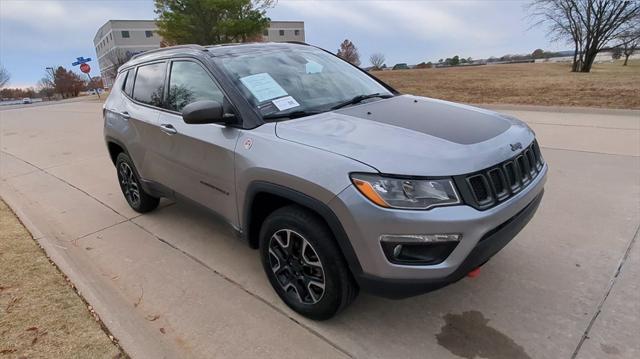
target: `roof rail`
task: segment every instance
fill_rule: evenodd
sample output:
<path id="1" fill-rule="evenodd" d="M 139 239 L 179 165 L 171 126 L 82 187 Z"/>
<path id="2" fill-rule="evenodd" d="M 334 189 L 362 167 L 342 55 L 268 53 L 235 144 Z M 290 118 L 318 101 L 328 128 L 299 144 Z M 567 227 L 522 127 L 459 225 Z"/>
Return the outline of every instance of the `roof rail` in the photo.
<path id="1" fill-rule="evenodd" d="M 297 44 L 302 45 L 311 46 L 311 45 L 305 42 L 301 41 L 286 41 L 286 43 Z"/>
<path id="2" fill-rule="evenodd" d="M 188 48 L 196 50 L 206 51 L 208 50 L 204 47 L 200 45 L 196 44 L 187 44 L 183 45 L 178 45 L 167 47 L 163 47 L 142 52 L 135 55 L 131 57 L 131 61 L 132 60 L 147 54 L 159 52 L 167 50 L 183 48 Z"/>

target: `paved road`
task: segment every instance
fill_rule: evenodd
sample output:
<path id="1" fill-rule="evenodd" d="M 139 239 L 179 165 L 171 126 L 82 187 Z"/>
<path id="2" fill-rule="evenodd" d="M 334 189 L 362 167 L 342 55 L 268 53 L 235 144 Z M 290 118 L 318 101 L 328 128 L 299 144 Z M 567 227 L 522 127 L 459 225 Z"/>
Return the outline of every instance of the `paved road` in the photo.
<path id="1" fill-rule="evenodd" d="M 354 304 L 334 320 L 318 323 L 301 318 L 283 305 L 266 282 L 257 253 L 236 239 L 230 229 L 200 209 L 183 203 L 164 202 L 159 210 L 142 216 L 130 210 L 121 196 L 101 135 L 100 103 L 92 101 L 0 111 L 0 195 L 14 208 L 52 258 L 73 281 L 130 355 L 137 358 L 186 357 L 292 357 L 423 358 L 427 357 L 546 358 L 640 358 L 640 242 L 637 238 L 640 221 L 640 113 L 615 115 L 564 112 L 506 111 L 528 121 L 537 133 L 550 169 L 546 195 L 537 216 L 521 234 L 486 266 L 478 278 L 465 280 L 433 293 L 397 302 L 361 294 Z"/>

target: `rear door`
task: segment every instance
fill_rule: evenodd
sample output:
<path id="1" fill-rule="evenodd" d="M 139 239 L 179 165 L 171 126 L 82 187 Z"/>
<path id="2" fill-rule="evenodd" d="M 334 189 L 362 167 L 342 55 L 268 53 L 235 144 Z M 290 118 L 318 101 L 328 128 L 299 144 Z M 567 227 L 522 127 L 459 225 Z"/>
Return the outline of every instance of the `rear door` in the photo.
<path id="1" fill-rule="evenodd" d="M 182 120 L 181 111 L 187 104 L 201 100 L 214 100 L 226 105 L 227 111 L 234 112 L 220 87 L 201 63 L 192 59 L 181 59 L 172 61 L 169 68 L 168 85 L 165 107 L 167 111 L 162 111 L 159 116 L 159 125 L 164 134 L 156 139 L 157 148 L 160 153 L 169 188 L 217 212 L 233 225 L 237 225 L 237 214 L 235 206 L 235 183 L 234 152 L 239 133 L 238 129 L 217 124 L 187 124 Z"/>
<path id="2" fill-rule="evenodd" d="M 166 67 L 166 61 L 141 65 L 136 68 L 130 69 L 124 86 L 125 98 L 123 102 L 123 110 L 120 114 L 126 119 L 130 128 L 126 140 L 127 147 L 141 178 L 162 183 L 162 169 L 158 168 L 157 155 L 150 145 L 155 137 L 155 133 L 160 131 L 158 125 L 159 108 L 162 104 Z"/>
<path id="3" fill-rule="evenodd" d="M 140 156 L 143 160 L 141 168 L 136 162 L 136 167 L 144 179 L 166 185 L 164 170 L 159 160 L 159 155 L 155 147 L 154 142 L 161 133 L 158 120 L 163 101 L 167 62 L 155 62 L 141 65 L 136 69 L 134 86 L 128 94 L 130 100 L 126 102 L 126 111 L 137 128 L 136 134 L 128 139 L 128 143 L 133 144 L 139 149 Z M 128 88 L 127 84 L 124 89 L 126 94 Z"/>

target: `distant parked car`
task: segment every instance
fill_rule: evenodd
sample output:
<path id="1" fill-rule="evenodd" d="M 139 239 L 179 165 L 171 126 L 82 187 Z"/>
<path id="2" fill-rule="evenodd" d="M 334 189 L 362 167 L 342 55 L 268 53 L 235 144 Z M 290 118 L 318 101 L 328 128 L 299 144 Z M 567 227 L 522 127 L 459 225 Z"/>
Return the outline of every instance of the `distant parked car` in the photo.
<path id="1" fill-rule="evenodd" d="M 32 104 L 32 100 L 30 98 L 26 97 L 27 98 L 23 98 L 22 103 L 25 104 Z"/>

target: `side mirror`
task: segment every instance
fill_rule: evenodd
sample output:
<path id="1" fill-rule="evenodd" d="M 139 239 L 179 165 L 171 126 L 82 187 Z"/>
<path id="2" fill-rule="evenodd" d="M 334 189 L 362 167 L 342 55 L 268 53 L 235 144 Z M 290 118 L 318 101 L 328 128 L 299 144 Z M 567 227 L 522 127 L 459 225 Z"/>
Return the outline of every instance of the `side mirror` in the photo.
<path id="1" fill-rule="evenodd" d="M 235 115 L 225 114 L 224 111 L 223 105 L 217 101 L 207 100 L 202 100 L 191 103 L 185 106 L 182 111 L 182 116 L 185 123 L 190 124 L 228 123 L 233 123 L 235 119 Z"/>

